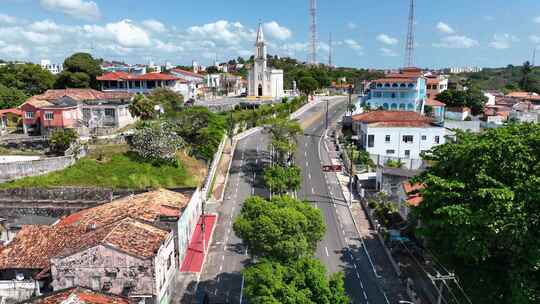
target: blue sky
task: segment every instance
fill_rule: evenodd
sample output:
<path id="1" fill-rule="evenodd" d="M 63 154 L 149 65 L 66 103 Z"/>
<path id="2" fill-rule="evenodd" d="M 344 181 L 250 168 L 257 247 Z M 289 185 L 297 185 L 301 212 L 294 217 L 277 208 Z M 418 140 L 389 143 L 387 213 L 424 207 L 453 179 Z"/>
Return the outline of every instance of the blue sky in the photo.
<path id="1" fill-rule="evenodd" d="M 67 55 L 76 51 L 88 51 L 106 59 L 145 63 L 151 60 L 160 63 L 167 61 L 177 64 L 190 64 L 193 59 L 207 65 L 217 56 L 218 61 L 251 54 L 258 20 L 263 22 L 270 53 L 290 56 L 303 60 L 307 59 L 309 29 L 308 0 L 281 0 L 265 1 L 243 0 L 206 0 L 202 1 L 184 0 L 0 0 L 0 58 L 38 61 L 44 57 L 60 63 Z M 424 67 L 471 66 L 504 66 L 508 64 L 519 64 L 531 58 L 534 47 L 540 45 L 540 0 L 417 0 L 415 64 Z M 340 66 L 379 68 L 394 68 L 402 66 L 408 11 L 408 0 L 318 0 L 319 61 L 328 61 L 328 34 L 332 32 L 334 43 L 334 63 Z"/>

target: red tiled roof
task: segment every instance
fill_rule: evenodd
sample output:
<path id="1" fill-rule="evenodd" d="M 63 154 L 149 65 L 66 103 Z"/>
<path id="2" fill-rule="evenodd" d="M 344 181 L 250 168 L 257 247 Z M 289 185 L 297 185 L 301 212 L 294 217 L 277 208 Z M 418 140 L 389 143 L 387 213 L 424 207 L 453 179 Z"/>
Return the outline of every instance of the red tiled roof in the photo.
<path id="1" fill-rule="evenodd" d="M 540 98 L 540 96 L 536 94 L 529 92 L 512 92 L 506 95 L 507 97 L 518 98 L 523 98 L 521 99 L 530 98 Z"/>
<path id="2" fill-rule="evenodd" d="M 408 197 L 406 201 L 411 206 L 418 206 L 424 200 L 419 192 L 419 191 L 425 188 L 424 185 L 420 184 L 416 184 L 412 185 L 412 184 L 408 182 L 404 182 L 402 185 L 403 188 Z"/>
<path id="3" fill-rule="evenodd" d="M 440 82 L 441 81 L 437 78 L 428 78 L 427 80 L 427 84 L 439 84 Z"/>
<path id="4" fill-rule="evenodd" d="M 437 100 L 433 98 L 428 98 L 426 101 L 426 105 L 431 106 L 442 106 L 442 107 L 446 106 L 446 104 Z"/>
<path id="5" fill-rule="evenodd" d="M 130 74 L 123 72 L 110 72 L 97 77 L 97 80 L 102 81 L 128 80 L 166 80 L 164 81 L 171 80 L 180 80 L 179 78 L 168 74 L 160 73 L 150 73 L 139 75 L 134 74 Z"/>
<path id="6" fill-rule="evenodd" d="M 54 90 L 48 90 L 42 94 L 33 96 L 26 100 L 24 104 L 30 104 L 38 108 L 43 107 L 52 106 L 51 102 L 64 97 L 69 97 L 77 101 L 96 100 L 119 99 L 130 99 L 133 95 L 132 93 L 122 92 L 103 92 L 92 89 L 58 89 Z"/>
<path id="7" fill-rule="evenodd" d="M 370 111 L 362 114 L 354 115 L 352 118 L 353 121 L 361 122 L 369 124 L 375 127 L 415 127 L 430 126 L 432 119 L 428 117 L 421 115 L 416 112 L 408 111 Z"/>
<path id="8" fill-rule="evenodd" d="M 35 269 L 48 269 L 50 258 L 60 255 L 70 254 L 96 245 L 105 242 L 118 249 L 139 256 L 146 257 L 155 250 L 168 232 L 144 223 L 156 223 L 160 216 L 171 216 L 173 208 L 178 208 L 176 215 L 180 215 L 182 210 L 188 203 L 190 198 L 182 194 L 166 190 L 158 190 L 124 198 L 92 208 L 77 212 L 63 219 L 57 224 L 53 226 L 24 226 L 12 242 L 0 249 L 0 269 L 20 268 Z M 162 206 L 169 208 L 168 212 L 163 212 Z"/>
<path id="9" fill-rule="evenodd" d="M 177 68 L 174 68 L 170 71 L 177 73 L 186 75 L 194 77 L 203 78 L 205 77 L 201 75 L 200 74 L 185 70 Z"/>
<path id="10" fill-rule="evenodd" d="M 117 295 L 101 293 L 82 287 L 72 287 L 72 288 L 60 290 L 46 295 L 27 300 L 25 303 L 38 304 L 61 304 L 69 298 L 78 299 L 80 304 L 125 304 L 136 303 L 128 298 Z"/>
<path id="11" fill-rule="evenodd" d="M 22 111 L 20 109 L 14 108 L 9 108 L 11 109 L 6 109 L 0 110 L 0 116 L 10 113 L 18 116 L 22 116 Z"/>

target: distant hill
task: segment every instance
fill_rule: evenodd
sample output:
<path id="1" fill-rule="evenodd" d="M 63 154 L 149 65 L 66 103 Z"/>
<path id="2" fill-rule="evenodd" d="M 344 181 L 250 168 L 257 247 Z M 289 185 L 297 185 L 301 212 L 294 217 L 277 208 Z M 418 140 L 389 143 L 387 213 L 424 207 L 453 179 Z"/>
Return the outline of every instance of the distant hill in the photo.
<path id="1" fill-rule="evenodd" d="M 472 73 L 464 73 L 452 76 L 451 80 L 474 85 L 484 90 L 498 90 L 506 93 L 512 91 L 525 90 L 540 93 L 540 67 L 531 67 L 531 71 L 526 80 L 526 85 L 524 82 L 523 66 L 516 66 L 510 65 L 503 68 L 487 68 L 480 72 Z"/>

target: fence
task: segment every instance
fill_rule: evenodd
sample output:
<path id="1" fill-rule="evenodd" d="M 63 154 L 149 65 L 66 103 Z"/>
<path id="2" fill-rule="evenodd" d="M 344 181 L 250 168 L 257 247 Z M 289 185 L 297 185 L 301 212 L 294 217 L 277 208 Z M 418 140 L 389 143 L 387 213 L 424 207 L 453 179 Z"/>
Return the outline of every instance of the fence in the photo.
<path id="1" fill-rule="evenodd" d="M 424 168 L 427 164 L 421 159 L 417 159 L 403 158 L 384 156 L 371 154 L 370 156 L 375 165 L 380 166 L 386 166 L 388 162 L 395 162 L 401 164 L 401 168 L 403 168 L 411 170 L 416 170 Z"/>

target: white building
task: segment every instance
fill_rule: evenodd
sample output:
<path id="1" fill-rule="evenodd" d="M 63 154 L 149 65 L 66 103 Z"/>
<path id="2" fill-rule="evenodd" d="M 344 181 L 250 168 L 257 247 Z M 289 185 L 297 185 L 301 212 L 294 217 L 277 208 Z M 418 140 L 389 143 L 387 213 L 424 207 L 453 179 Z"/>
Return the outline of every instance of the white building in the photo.
<path id="1" fill-rule="evenodd" d="M 442 127 L 432 124 L 432 119 L 416 112 L 408 111 L 372 111 L 361 114 L 352 116 L 353 128 L 353 133 L 359 137 L 359 146 L 368 152 L 372 155 L 384 156 L 390 159 L 421 159 L 420 153 L 429 150 L 433 147 L 445 143 L 446 129 Z"/>
<path id="2" fill-rule="evenodd" d="M 197 99 L 198 95 L 202 95 L 202 91 L 204 86 L 205 78 L 201 75 L 197 73 L 177 68 L 174 68 L 168 71 L 170 74 L 179 78 L 185 82 L 187 88 L 187 92 L 181 93 L 188 99 Z"/>
<path id="3" fill-rule="evenodd" d="M 63 64 L 52 64 L 50 60 L 41 60 L 41 64 L 40 64 L 42 68 L 43 69 L 47 70 L 53 74 L 56 75 L 62 72 L 63 70 Z"/>
<path id="4" fill-rule="evenodd" d="M 262 24 L 259 24 L 255 46 L 255 57 L 253 65 L 249 71 L 248 80 L 248 96 L 275 98 L 279 98 L 284 96 L 283 83 L 283 70 L 272 69 L 267 66 L 267 57 L 266 46 L 263 34 Z"/>

